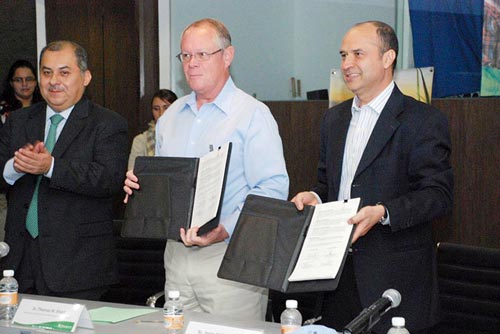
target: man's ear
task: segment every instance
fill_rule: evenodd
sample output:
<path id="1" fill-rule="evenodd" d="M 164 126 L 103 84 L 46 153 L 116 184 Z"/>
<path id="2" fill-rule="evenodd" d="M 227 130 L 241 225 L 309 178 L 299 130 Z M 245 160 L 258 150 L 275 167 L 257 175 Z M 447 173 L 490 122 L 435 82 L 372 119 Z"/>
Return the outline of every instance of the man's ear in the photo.
<path id="1" fill-rule="evenodd" d="M 230 66 L 234 58 L 234 56 L 235 50 L 233 46 L 228 46 L 225 50 L 224 48 L 223 58 L 226 65 L 228 67 Z"/>
<path id="2" fill-rule="evenodd" d="M 387 68 L 392 68 L 392 66 L 396 58 L 396 53 L 393 49 L 389 49 L 383 54 L 383 58 L 384 68 L 389 69 Z"/>
<path id="3" fill-rule="evenodd" d="M 91 72 L 88 70 L 87 69 L 84 73 L 84 85 L 85 87 L 88 86 L 91 81 L 92 77 Z"/>

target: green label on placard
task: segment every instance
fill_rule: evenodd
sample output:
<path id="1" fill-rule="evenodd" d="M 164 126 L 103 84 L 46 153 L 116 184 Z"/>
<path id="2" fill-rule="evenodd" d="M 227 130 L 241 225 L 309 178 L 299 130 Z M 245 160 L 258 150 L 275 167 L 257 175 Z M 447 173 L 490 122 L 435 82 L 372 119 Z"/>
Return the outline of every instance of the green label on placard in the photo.
<path id="1" fill-rule="evenodd" d="M 53 322 L 49 322 L 37 324 L 26 324 L 15 322 L 14 323 L 18 325 L 30 327 L 35 328 L 40 328 L 44 329 L 60 331 L 67 332 L 71 332 L 72 328 L 73 328 L 74 324 L 73 322 L 65 321 L 55 321 Z"/>

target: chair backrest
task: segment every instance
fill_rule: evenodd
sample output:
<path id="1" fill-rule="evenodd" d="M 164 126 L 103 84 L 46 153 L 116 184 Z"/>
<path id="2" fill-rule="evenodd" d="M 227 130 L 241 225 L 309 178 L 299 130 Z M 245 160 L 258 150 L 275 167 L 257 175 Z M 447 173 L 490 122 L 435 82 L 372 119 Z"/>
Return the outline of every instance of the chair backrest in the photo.
<path id="1" fill-rule="evenodd" d="M 500 333 L 500 249 L 478 247 L 441 242 L 438 246 L 437 256 L 438 270 L 439 292 L 441 307 L 441 322 L 434 328 L 433 333 L 445 334 L 449 333 L 458 334 L 472 333 L 476 334 L 495 333 Z"/>
<path id="2" fill-rule="evenodd" d="M 111 286 L 110 290 L 103 296 L 102 300 L 110 302 L 132 304 L 145 306 L 148 297 L 160 291 L 164 290 L 165 275 L 164 266 L 164 257 L 165 241 L 149 239 L 129 238 L 120 237 L 121 225 L 121 221 L 118 220 L 114 222 L 114 231 L 120 281 L 118 284 Z"/>

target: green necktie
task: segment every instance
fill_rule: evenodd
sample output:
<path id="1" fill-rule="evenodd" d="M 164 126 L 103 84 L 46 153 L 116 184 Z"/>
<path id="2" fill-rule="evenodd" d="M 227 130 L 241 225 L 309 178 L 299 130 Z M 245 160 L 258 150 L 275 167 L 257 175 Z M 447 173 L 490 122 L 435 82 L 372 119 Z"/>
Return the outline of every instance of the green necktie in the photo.
<path id="1" fill-rule="evenodd" d="M 39 185 L 43 175 L 39 175 L 37 179 L 36 185 L 31 202 L 29 207 L 28 212 L 26 219 L 26 228 L 32 237 L 35 238 L 39 235 L 38 224 L 38 195 Z M 45 142 L 45 146 L 50 153 L 51 153 L 55 145 L 56 139 L 56 132 L 58 124 L 65 118 L 58 114 L 56 114 L 50 117 L 51 123 L 48 135 Z"/>

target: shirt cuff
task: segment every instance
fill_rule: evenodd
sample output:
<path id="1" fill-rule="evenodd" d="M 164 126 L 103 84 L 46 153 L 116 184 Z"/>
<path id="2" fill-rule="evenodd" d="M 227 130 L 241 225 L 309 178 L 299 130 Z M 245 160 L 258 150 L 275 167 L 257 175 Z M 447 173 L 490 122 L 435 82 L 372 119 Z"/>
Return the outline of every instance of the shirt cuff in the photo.
<path id="1" fill-rule="evenodd" d="M 45 174 L 44 175 L 45 177 L 50 178 L 52 177 L 52 175 L 54 167 L 54 157 L 52 157 L 51 167 L 50 167 L 49 171 Z"/>
<path id="2" fill-rule="evenodd" d="M 25 173 L 21 173 L 17 172 L 14 168 L 14 158 L 12 158 L 6 162 L 3 173 L 3 176 L 5 180 L 9 185 L 13 185 L 18 179 L 25 175 Z"/>
<path id="3" fill-rule="evenodd" d="M 318 202 L 318 204 L 322 204 L 322 201 L 318 194 L 313 191 L 308 191 L 315 196 Z"/>
<path id="4" fill-rule="evenodd" d="M 385 207 L 386 212 L 387 214 L 387 218 L 384 220 L 385 221 L 380 224 L 384 225 L 390 225 L 390 215 L 389 211 L 387 207 Z"/>

